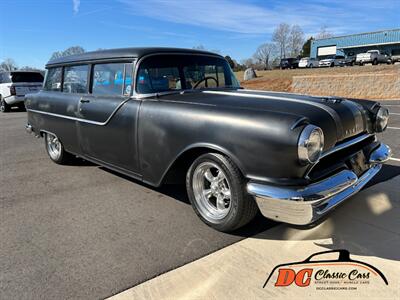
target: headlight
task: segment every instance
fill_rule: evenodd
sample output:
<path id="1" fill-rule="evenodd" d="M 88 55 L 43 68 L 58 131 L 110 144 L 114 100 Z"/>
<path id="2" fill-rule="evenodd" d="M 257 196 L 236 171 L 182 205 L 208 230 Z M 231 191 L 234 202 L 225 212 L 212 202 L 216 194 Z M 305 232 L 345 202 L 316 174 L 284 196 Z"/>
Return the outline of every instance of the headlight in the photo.
<path id="1" fill-rule="evenodd" d="M 320 128 L 313 125 L 307 125 L 303 130 L 300 135 L 298 143 L 298 153 L 299 161 L 303 164 L 313 163 L 317 162 L 320 157 L 324 144 L 324 136 L 322 131 Z"/>
<path id="2" fill-rule="evenodd" d="M 377 132 L 381 132 L 385 130 L 387 126 L 389 117 L 389 111 L 388 109 L 384 107 L 380 107 L 376 115 L 375 126 L 375 131 Z"/>

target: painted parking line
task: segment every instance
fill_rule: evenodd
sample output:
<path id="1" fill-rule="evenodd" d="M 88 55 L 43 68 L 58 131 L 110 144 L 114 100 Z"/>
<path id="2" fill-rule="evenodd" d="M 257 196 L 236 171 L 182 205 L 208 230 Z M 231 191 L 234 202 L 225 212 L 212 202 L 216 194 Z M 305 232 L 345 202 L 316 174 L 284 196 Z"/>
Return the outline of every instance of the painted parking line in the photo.
<path id="1" fill-rule="evenodd" d="M 389 158 L 389 160 L 397 161 L 400 162 L 400 159 L 398 158 Z"/>
<path id="2" fill-rule="evenodd" d="M 391 129 L 400 130 L 400 128 L 398 127 L 388 127 L 386 128 Z"/>
<path id="3" fill-rule="evenodd" d="M 400 113 L 394 113 L 390 112 L 390 115 L 399 115 L 400 117 Z"/>

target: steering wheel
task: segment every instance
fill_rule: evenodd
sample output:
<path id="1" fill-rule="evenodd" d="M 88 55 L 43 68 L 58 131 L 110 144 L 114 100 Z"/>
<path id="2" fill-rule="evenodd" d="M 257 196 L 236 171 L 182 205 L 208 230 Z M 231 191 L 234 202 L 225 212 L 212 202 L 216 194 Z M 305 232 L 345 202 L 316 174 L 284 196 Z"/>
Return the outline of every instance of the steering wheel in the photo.
<path id="1" fill-rule="evenodd" d="M 196 82 L 192 88 L 192 89 L 196 89 L 200 83 L 202 83 L 204 80 L 205 82 L 206 87 L 208 87 L 208 82 L 207 84 L 208 79 L 210 79 L 214 80 L 217 86 L 218 86 L 218 82 L 216 78 L 209 76 L 207 76 L 203 78 L 197 82 Z"/>

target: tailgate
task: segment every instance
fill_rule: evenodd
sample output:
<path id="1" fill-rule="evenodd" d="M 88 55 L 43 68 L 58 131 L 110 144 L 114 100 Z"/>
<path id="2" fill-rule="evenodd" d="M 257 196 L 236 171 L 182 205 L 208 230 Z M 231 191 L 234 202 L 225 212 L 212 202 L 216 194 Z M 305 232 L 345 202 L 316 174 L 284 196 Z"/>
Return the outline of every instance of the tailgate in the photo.
<path id="1" fill-rule="evenodd" d="M 16 95 L 19 96 L 23 96 L 30 93 L 34 93 L 39 92 L 42 86 L 42 83 L 17 83 L 12 85 L 15 87 Z"/>

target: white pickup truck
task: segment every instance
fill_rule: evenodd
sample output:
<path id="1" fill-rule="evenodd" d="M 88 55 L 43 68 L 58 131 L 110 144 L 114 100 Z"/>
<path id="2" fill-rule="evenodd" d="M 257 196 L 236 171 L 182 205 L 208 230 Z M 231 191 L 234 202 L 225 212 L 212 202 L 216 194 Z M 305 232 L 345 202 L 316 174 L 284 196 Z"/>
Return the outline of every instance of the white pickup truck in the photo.
<path id="1" fill-rule="evenodd" d="M 374 65 L 378 65 L 376 64 L 383 63 L 390 64 L 391 62 L 390 57 L 389 57 L 385 54 L 381 54 L 379 50 L 370 50 L 365 53 L 357 54 L 356 57 L 356 64 L 360 65 L 360 66 L 366 63 L 371 63 Z"/>
<path id="2" fill-rule="evenodd" d="M 32 71 L 13 71 L 9 72 L 0 72 L 0 112 L 6 112 L 10 111 L 12 106 L 17 106 L 24 110 L 24 99 L 26 94 L 38 92 L 42 88 L 43 76 L 40 72 Z"/>

